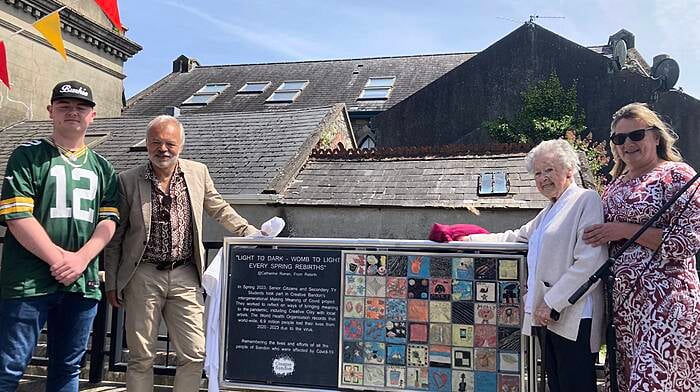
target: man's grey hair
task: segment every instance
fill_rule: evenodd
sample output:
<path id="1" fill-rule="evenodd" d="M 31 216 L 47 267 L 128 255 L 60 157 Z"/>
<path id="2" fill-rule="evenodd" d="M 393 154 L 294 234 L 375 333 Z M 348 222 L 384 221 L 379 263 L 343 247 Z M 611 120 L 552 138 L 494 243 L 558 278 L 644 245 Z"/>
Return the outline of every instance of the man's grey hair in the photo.
<path id="1" fill-rule="evenodd" d="M 542 156 L 551 154 L 562 164 L 568 168 L 573 170 L 574 174 L 580 170 L 580 161 L 576 152 L 568 141 L 561 139 L 544 141 L 539 144 L 530 151 L 525 159 L 526 168 L 528 172 L 532 174 L 534 171 L 534 162 Z"/>
<path id="2" fill-rule="evenodd" d="M 180 121 L 175 117 L 168 115 L 159 115 L 149 122 L 147 126 L 147 133 L 154 127 L 160 125 L 164 123 L 172 123 L 176 124 L 180 132 L 182 144 L 184 145 L 185 141 L 185 132 L 184 127 Z"/>

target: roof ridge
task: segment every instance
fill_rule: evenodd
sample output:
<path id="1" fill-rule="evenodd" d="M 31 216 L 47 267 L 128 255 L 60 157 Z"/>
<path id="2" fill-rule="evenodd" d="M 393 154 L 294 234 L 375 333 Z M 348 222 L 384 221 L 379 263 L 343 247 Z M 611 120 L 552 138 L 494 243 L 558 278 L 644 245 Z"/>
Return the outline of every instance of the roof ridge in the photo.
<path id="1" fill-rule="evenodd" d="M 370 57 L 348 58 L 325 59 L 317 60 L 280 61 L 274 62 L 252 63 L 228 64 L 204 65 L 199 65 L 194 69 L 207 68 L 228 67 L 241 66 L 264 65 L 294 64 L 307 63 L 335 62 L 340 61 L 349 61 L 372 60 L 390 59 L 409 58 L 431 57 L 465 55 L 475 55 L 481 52 L 477 51 L 472 52 L 465 52 L 443 53 L 408 55 L 386 56 Z"/>

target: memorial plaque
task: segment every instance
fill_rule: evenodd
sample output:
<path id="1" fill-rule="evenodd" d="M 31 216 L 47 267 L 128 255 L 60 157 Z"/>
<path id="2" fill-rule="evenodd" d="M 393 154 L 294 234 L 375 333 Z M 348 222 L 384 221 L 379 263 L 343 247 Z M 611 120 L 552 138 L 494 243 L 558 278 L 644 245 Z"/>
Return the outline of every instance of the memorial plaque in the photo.
<path id="1" fill-rule="evenodd" d="M 229 250 L 227 288 L 227 317 L 224 346 L 225 351 L 223 380 L 234 382 L 283 385 L 293 387 L 322 387 L 335 388 L 338 384 L 339 347 L 340 281 L 341 273 L 340 250 L 297 249 L 238 248 L 231 246 Z M 355 357 L 362 358 L 361 346 L 353 347 L 349 345 L 345 353 L 347 362 L 352 362 Z M 355 310 L 364 308 L 362 303 L 349 301 Z"/>

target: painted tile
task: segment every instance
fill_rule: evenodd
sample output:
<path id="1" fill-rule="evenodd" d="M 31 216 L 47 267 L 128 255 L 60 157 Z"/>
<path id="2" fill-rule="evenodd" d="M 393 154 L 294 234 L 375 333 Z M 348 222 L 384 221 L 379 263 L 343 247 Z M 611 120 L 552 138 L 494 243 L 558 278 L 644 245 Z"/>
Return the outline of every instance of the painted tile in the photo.
<path id="1" fill-rule="evenodd" d="M 521 392 L 520 383 L 520 377 L 516 375 L 511 375 L 499 374 L 498 379 L 498 385 L 499 383 L 498 390 L 500 392 Z"/>
<path id="2" fill-rule="evenodd" d="M 361 319 L 343 319 L 343 340 L 361 340 L 363 336 L 363 323 Z"/>
<path id="3" fill-rule="evenodd" d="M 434 278 L 430 280 L 430 300 L 437 300 L 448 301 L 451 299 L 452 289 L 452 280 L 450 279 Z"/>
<path id="4" fill-rule="evenodd" d="M 364 363 L 364 350 L 362 342 L 346 341 L 343 344 L 343 362 L 352 363 L 357 363 L 359 364 Z"/>
<path id="5" fill-rule="evenodd" d="M 474 392 L 492 392 L 497 391 L 497 373 L 487 372 L 483 372 L 479 371 L 474 373 Z"/>
<path id="6" fill-rule="evenodd" d="M 458 324 L 452 324 L 452 343 L 454 346 L 465 347 L 473 347 L 474 343 L 474 325 Z"/>
<path id="7" fill-rule="evenodd" d="M 359 364 L 343 364 L 342 377 L 342 383 L 350 385 L 363 385 L 363 365 Z"/>
<path id="8" fill-rule="evenodd" d="M 457 324 L 474 324 L 474 303 L 470 302 L 453 302 L 451 305 L 451 319 L 452 323 Z"/>
<path id="9" fill-rule="evenodd" d="M 497 260 L 492 258 L 475 258 L 475 263 L 474 272 L 475 270 L 474 279 L 477 280 L 496 280 L 497 274 Z"/>
<path id="10" fill-rule="evenodd" d="M 364 341 L 370 341 L 381 342 L 385 341 L 386 335 L 386 331 L 385 320 L 381 319 L 380 320 L 366 319 L 364 322 Z"/>
<path id="11" fill-rule="evenodd" d="M 366 276 L 365 295 L 368 297 L 386 297 L 386 278 L 379 276 Z"/>
<path id="12" fill-rule="evenodd" d="M 428 345 L 421 345 L 411 344 L 407 346 L 407 365 L 417 367 L 428 367 Z"/>
<path id="13" fill-rule="evenodd" d="M 512 305 L 518 305 L 520 302 L 520 286 L 518 282 L 499 282 L 499 303 L 503 304 Z"/>
<path id="14" fill-rule="evenodd" d="M 344 300 L 343 311 L 344 309 L 344 316 L 347 318 L 360 318 L 364 317 L 365 311 L 365 298 L 361 297 L 345 297 Z"/>
<path id="15" fill-rule="evenodd" d="M 429 299 L 429 279 L 412 278 L 408 278 L 407 282 L 408 286 L 408 299 Z"/>
<path id="16" fill-rule="evenodd" d="M 400 299 L 387 299 L 386 304 L 386 319 L 392 319 L 403 320 L 407 319 L 407 304 L 406 300 Z"/>
<path id="17" fill-rule="evenodd" d="M 474 365 L 476 370 L 485 371 L 495 372 L 497 365 L 496 349 L 480 348 L 474 348 Z"/>
<path id="18" fill-rule="evenodd" d="M 430 322 L 449 323 L 451 320 L 451 302 L 441 301 L 430 301 L 429 309 L 430 313 Z"/>
<path id="19" fill-rule="evenodd" d="M 408 306 L 407 315 L 409 321 L 428 321 L 429 313 L 429 301 L 425 300 L 413 299 L 408 299 Z"/>
<path id="20" fill-rule="evenodd" d="M 451 370 L 446 368 L 435 368 L 431 367 L 429 370 L 429 387 L 430 391 L 441 392 L 450 392 L 452 383 L 451 382 Z"/>
<path id="21" fill-rule="evenodd" d="M 404 255 L 389 255 L 387 259 L 387 264 L 388 276 L 399 277 L 407 277 L 408 256 Z"/>
<path id="22" fill-rule="evenodd" d="M 377 275 L 378 276 L 387 276 L 387 255 L 379 255 L 373 254 L 371 255 L 367 255 L 366 260 L 366 275 L 371 276 Z"/>
<path id="23" fill-rule="evenodd" d="M 369 319 L 381 319 L 385 318 L 386 304 L 384 298 L 370 298 L 366 298 L 366 303 L 365 307 L 366 311 L 364 316 Z"/>
<path id="24" fill-rule="evenodd" d="M 465 280 L 474 280 L 474 258 L 469 258 L 463 257 L 461 258 L 452 258 L 452 276 L 454 279 Z"/>
<path id="25" fill-rule="evenodd" d="M 444 323 L 430 323 L 429 344 L 446 345 L 452 345 L 451 341 L 452 333 L 451 329 L 452 324 Z"/>
<path id="26" fill-rule="evenodd" d="M 403 366 L 406 365 L 406 345 L 398 344 L 394 344 L 386 343 L 386 363 L 389 365 L 399 365 Z"/>
<path id="27" fill-rule="evenodd" d="M 430 277 L 430 257 L 426 256 L 417 255 L 408 256 L 408 277 L 422 278 L 426 278 L 426 279 Z"/>
<path id="28" fill-rule="evenodd" d="M 373 387 L 385 387 L 385 367 L 376 365 L 364 365 L 364 381 L 363 385 Z"/>
<path id="29" fill-rule="evenodd" d="M 475 281 L 475 300 L 482 302 L 496 302 L 496 282 Z"/>
<path id="30" fill-rule="evenodd" d="M 457 370 L 453 370 L 452 375 L 452 390 L 458 392 L 474 392 L 474 375 L 472 371 Z"/>
<path id="31" fill-rule="evenodd" d="M 364 275 L 366 270 L 366 259 L 365 255 L 361 254 L 345 254 L 345 270 L 346 274 Z"/>
<path id="32" fill-rule="evenodd" d="M 386 348 L 385 343 L 377 342 L 369 342 L 365 341 L 363 347 L 363 351 L 364 363 L 369 364 L 384 365 L 386 362 Z"/>
<path id="33" fill-rule="evenodd" d="M 482 324 L 476 324 L 474 331 L 474 347 L 496 348 L 498 340 L 497 339 L 497 329 L 496 325 Z"/>
<path id="34" fill-rule="evenodd" d="M 449 257 L 432 256 L 430 262 L 430 278 L 452 278 L 452 259 Z"/>
<path id="35" fill-rule="evenodd" d="M 407 338 L 407 330 L 405 321 L 393 321 L 387 320 L 385 330 L 386 328 L 386 342 L 391 343 L 405 343 Z"/>
<path id="36" fill-rule="evenodd" d="M 452 347 L 452 365 L 453 369 L 473 370 L 473 349 L 469 348 Z"/>
<path id="37" fill-rule="evenodd" d="M 394 388 L 404 388 L 406 385 L 406 371 L 405 367 L 399 366 L 386 366 L 386 386 Z"/>
<path id="38" fill-rule="evenodd" d="M 474 299 L 473 294 L 473 281 L 459 280 L 453 279 L 452 284 L 452 301 L 471 301 Z"/>
<path id="39" fill-rule="evenodd" d="M 419 390 L 428 390 L 429 386 L 429 369 L 426 367 L 407 367 L 407 373 L 406 380 L 408 389 Z"/>
<path id="40" fill-rule="evenodd" d="M 495 304 L 483 303 L 475 303 L 475 324 L 496 324 L 496 319 L 497 307 Z"/>
<path id="41" fill-rule="evenodd" d="M 519 351 L 521 348 L 521 331 L 519 328 L 505 327 L 498 327 L 498 347 L 500 350 L 513 351 Z"/>
<path id="42" fill-rule="evenodd" d="M 429 367 L 444 367 L 449 368 L 451 365 L 451 347 L 447 346 L 431 345 L 429 348 Z"/>
<path id="43" fill-rule="evenodd" d="M 518 267 L 518 260 L 510 259 L 500 259 L 499 262 L 499 271 L 498 275 L 500 280 L 519 280 Z"/>
<path id="44" fill-rule="evenodd" d="M 428 341 L 428 324 L 422 323 L 417 323 L 409 322 L 409 341 L 412 342 L 424 343 Z"/>
<path id="45" fill-rule="evenodd" d="M 346 275 L 345 278 L 344 292 L 346 296 L 365 296 L 365 276 L 353 275 Z"/>
<path id="46" fill-rule="evenodd" d="M 402 277 L 388 277 L 386 281 L 386 296 L 389 298 L 396 298 L 400 299 L 403 298 L 407 298 L 407 279 Z"/>
<path id="47" fill-rule="evenodd" d="M 513 352 L 504 352 L 500 351 L 499 354 L 498 363 L 498 367 L 499 371 L 504 372 L 520 372 L 520 354 Z"/>
<path id="48" fill-rule="evenodd" d="M 521 312 L 520 308 L 515 306 L 511 306 L 499 305 L 498 310 L 498 325 L 516 326 L 520 326 L 521 320 L 520 316 Z"/>

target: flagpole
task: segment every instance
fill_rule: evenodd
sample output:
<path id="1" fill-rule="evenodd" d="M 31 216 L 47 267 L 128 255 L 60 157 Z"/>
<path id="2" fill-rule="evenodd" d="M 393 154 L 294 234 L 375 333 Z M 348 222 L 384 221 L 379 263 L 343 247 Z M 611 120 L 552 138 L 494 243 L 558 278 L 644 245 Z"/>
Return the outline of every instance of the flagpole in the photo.
<path id="1" fill-rule="evenodd" d="M 5 39 L 3 40 L 8 40 L 17 35 L 23 33 L 21 32 L 27 31 L 27 28 L 21 28 L 21 29 L 11 34 Z M 56 10 L 51 12 L 37 21 L 37 22 L 54 13 L 62 11 L 62 10 L 68 8 L 65 5 Z"/>

